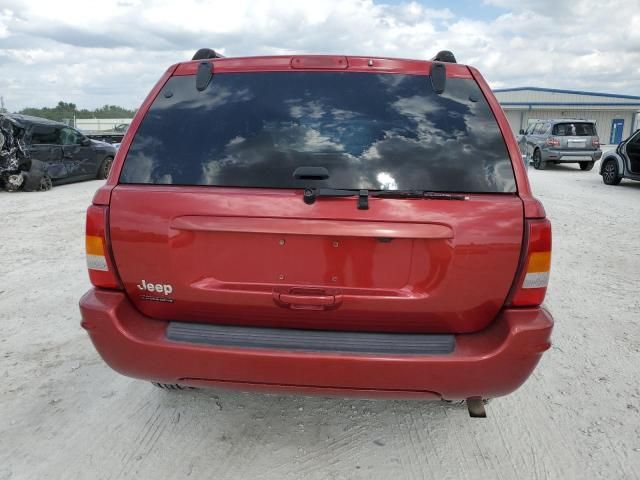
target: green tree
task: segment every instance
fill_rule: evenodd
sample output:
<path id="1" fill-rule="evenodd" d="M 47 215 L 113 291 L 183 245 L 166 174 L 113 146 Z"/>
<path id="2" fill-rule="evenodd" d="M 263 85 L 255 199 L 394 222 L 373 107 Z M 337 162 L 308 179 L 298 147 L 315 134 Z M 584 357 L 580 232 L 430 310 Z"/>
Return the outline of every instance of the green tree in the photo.
<path id="1" fill-rule="evenodd" d="M 61 121 L 68 119 L 78 118 L 82 119 L 93 118 L 103 119 L 104 118 L 132 118 L 136 111 L 128 109 L 115 105 L 105 105 L 94 110 L 80 109 L 73 103 L 60 101 L 55 107 L 48 107 L 36 108 L 30 107 L 21 110 L 17 113 L 50 119 L 50 120 Z"/>

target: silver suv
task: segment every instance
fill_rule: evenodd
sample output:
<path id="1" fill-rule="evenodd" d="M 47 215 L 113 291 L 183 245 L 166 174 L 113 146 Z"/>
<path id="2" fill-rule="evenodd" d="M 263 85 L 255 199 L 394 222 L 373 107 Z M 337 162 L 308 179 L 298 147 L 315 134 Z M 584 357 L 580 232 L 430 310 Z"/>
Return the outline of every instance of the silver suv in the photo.
<path id="1" fill-rule="evenodd" d="M 532 160 L 535 169 L 545 169 L 548 163 L 579 163 L 581 170 L 591 170 L 596 162 L 602 155 L 595 123 L 591 121 L 572 119 L 558 119 L 554 120 L 539 120 L 530 124 L 526 131 L 520 130 L 518 142 L 521 151 L 527 161 Z"/>

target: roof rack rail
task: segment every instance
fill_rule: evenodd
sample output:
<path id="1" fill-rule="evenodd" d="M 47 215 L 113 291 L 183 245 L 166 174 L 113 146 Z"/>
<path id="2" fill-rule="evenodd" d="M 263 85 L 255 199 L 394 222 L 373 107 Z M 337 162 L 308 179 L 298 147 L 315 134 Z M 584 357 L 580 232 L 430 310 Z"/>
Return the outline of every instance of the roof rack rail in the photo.
<path id="1" fill-rule="evenodd" d="M 192 60 L 201 60 L 215 58 L 223 58 L 225 57 L 214 50 L 209 48 L 202 48 L 197 50 L 195 54 L 193 55 Z"/>
<path id="2" fill-rule="evenodd" d="M 435 61 L 447 63 L 457 63 L 456 59 L 454 55 L 451 51 L 445 50 L 439 52 L 430 60 Z"/>

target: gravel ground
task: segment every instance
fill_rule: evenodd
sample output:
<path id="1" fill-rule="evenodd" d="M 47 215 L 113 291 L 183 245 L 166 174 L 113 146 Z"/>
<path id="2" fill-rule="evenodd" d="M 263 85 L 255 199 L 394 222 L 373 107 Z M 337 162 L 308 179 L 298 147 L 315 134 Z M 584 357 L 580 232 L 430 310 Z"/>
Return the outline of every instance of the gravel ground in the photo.
<path id="1" fill-rule="evenodd" d="M 532 182 L 554 225 L 553 275 L 546 303 L 555 316 L 554 344 L 530 380 L 514 394 L 490 403 L 486 420 L 470 419 L 464 409 L 417 401 L 375 401 L 294 397 L 215 391 L 166 392 L 116 374 L 102 363 L 79 324 L 78 299 L 89 286 L 84 265 L 83 244 L 84 212 L 99 181 L 58 187 L 47 193 L 21 194 L 0 193 L 0 324 L 5 329 L 0 339 L 2 385 L 0 389 L 0 479 L 214 478 L 218 479 L 423 478 L 443 479 L 514 478 L 640 478 L 640 297 L 640 183 L 624 182 L 620 187 L 605 187 L 596 171 L 582 172 L 573 166 L 557 166 L 543 172 L 531 171 Z"/>

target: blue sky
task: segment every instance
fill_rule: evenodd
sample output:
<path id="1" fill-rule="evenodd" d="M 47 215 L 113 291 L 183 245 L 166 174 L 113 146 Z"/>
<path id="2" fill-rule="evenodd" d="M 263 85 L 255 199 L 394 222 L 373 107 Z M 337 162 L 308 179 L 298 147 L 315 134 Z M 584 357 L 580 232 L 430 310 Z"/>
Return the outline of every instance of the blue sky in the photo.
<path id="1" fill-rule="evenodd" d="M 421 1 L 415 2 L 430 8 L 437 9 L 448 9 L 457 17 L 467 16 L 479 20 L 492 20 L 496 18 L 507 11 L 506 9 L 485 3 L 480 0 L 454 0 L 450 1 L 444 0 L 437 0 L 433 1 Z M 385 4 L 396 5 L 408 2 L 398 0 L 390 0 L 388 1 L 376 1 L 377 4 Z"/>
<path id="2" fill-rule="evenodd" d="M 54 105 L 60 100 L 71 101 L 86 109 L 111 103 L 136 108 L 167 66 L 190 58 L 194 51 L 206 45 L 232 56 L 298 53 L 331 53 L 430 58 L 441 49 L 452 49 L 460 62 L 477 66 L 493 87 L 534 86 L 632 94 L 640 94 L 640 12 L 630 0 L 473 0 L 416 2 L 399 0 L 233 0 L 101 0 L 98 7 L 85 0 L 0 0 L 0 93 L 10 111 L 30 106 Z"/>

